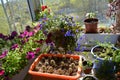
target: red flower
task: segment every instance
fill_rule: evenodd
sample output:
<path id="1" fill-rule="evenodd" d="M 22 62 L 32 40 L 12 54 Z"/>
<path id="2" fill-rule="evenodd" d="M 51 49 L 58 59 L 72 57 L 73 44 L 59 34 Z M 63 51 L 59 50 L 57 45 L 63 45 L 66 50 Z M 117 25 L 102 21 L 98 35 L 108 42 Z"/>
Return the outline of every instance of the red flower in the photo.
<path id="1" fill-rule="evenodd" d="M 41 49 L 40 48 L 36 48 L 35 52 L 36 54 L 40 52 Z"/>
<path id="2" fill-rule="evenodd" d="M 4 75 L 5 71 L 4 70 L 0 70 L 0 76 Z"/>
<path id="3" fill-rule="evenodd" d="M 43 11 L 48 8 L 47 6 L 43 5 L 41 7 L 42 11 Z"/>

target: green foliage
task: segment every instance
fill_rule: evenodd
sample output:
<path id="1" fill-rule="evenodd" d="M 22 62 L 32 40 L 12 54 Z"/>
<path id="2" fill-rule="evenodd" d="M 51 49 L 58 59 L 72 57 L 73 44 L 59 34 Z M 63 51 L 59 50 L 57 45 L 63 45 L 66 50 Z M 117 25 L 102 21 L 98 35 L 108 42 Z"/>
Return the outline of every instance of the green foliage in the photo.
<path id="1" fill-rule="evenodd" d="M 116 50 L 113 56 L 113 60 L 115 63 L 116 67 L 116 71 L 120 71 L 120 49 L 119 49 L 117 50 Z"/>
<path id="2" fill-rule="evenodd" d="M 96 18 L 96 14 L 92 12 L 86 14 L 86 18 Z"/>
<path id="3" fill-rule="evenodd" d="M 25 63 L 26 61 L 25 59 L 23 62 L 22 61 L 21 58 L 23 57 L 21 56 L 25 54 L 20 53 L 19 50 L 14 50 L 16 51 L 9 51 L 7 55 L 3 60 L 3 62 L 2 67 L 3 67 L 5 71 L 5 75 L 10 75 L 8 76 L 13 77 L 11 76 L 17 73 L 15 72 L 20 72 L 18 71 L 24 67 L 20 67 L 23 65 L 24 65 L 26 64 L 24 64 L 23 63 L 24 62 Z M 21 63 L 22 63 L 22 65 L 20 64 Z"/>
<path id="4" fill-rule="evenodd" d="M 94 74 L 95 74 L 96 77 L 100 80 L 115 80 L 114 69 L 114 67 L 112 62 L 107 60 L 105 60 L 101 62 L 99 66 L 99 68 L 97 68 L 97 69 Z M 98 60 L 98 62 L 99 62 L 99 61 Z M 93 68 L 93 70 L 94 70 L 94 69 Z"/>

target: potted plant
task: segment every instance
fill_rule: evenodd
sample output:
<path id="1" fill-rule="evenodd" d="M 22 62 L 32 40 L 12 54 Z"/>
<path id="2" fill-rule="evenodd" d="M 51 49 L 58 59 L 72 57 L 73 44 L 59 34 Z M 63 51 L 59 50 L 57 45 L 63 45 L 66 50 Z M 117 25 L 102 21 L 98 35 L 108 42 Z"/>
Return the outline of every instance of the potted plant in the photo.
<path id="1" fill-rule="evenodd" d="M 88 60 L 84 60 L 82 61 L 83 67 L 82 65 L 83 69 L 83 72 L 86 74 L 90 74 L 92 69 L 93 64 L 92 61 Z"/>
<path id="2" fill-rule="evenodd" d="M 1 42 L 2 42 L 0 50 L 0 80 L 8 80 L 10 79 L 15 80 L 19 78 L 21 80 L 23 80 L 25 76 L 26 75 L 29 68 L 29 67 L 33 61 L 36 57 L 38 55 L 42 52 L 42 47 L 45 42 L 44 39 L 45 41 L 45 36 L 41 30 L 39 30 L 39 27 L 31 28 L 28 26 L 27 26 L 25 31 L 22 32 L 18 35 L 16 31 L 14 31 L 9 35 L 4 35 L 2 34 L 0 38 L 1 38 Z M 47 48 L 45 46 L 43 51 Z M 3 42 L 5 41 L 6 43 Z"/>
<path id="3" fill-rule="evenodd" d="M 98 19 L 94 17 L 96 17 L 96 14 L 91 12 L 92 13 L 87 13 L 86 16 L 87 17 L 84 21 L 85 25 L 85 32 L 88 33 L 97 33 L 98 31 L 97 32 Z"/>
<path id="4" fill-rule="evenodd" d="M 115 64 L 116 68 L 115 70 L 117 78 L 120 77 L 120 49 L 118 50 L 116 50 L 113 56 L 113 60 Z"/>
<path id="5" fill-rule="evenodd" d="M 58 80 L 64 80 L 68 79 L 72 80 L 76 80 L 80 77 L 81 69 L 82 68 L 78 67 L 79 59 L 80 57 L 79 56 L 71 55 L 54 54 L 53 54 L 43 54 L 39 56 L 32 64 L 29 70 L 29 74 L 32 75 L 32 79 L 35 80 L 41 79 L 43 78 L 49 80 L 49 79 Z"/>
<path id="6" fill-rule="evenodd" d="M 105 59 L 109 59 L 112 58 L 115 51 L 116 50 L 117 50 L 116 46 L 115 48 L 113 44 L 105 43 L 97 43 L 99 44 L 95 46 L 91 49 L 91 53 L 95 56 L 93 57 L 99 58 L 103 60 Z"/>
<path id="7" fill-rule="evenodd" d="M 69 16 L 66 16 L 62 15 L 60 16 L 56 16 L 52 17 L 44 22 L 46 23 L 45 25 L 43 20 L 41 23 L 42 27 L 41 29 L 44 31 L 47 31 L 46 37 L 47 35 L 46 43 L 48 44 L 52 44 L 51 47 L 50 53 L 52 53 L 54 51 L 58 51 L 62 53 L 73 53 L 73 52 L 75 49 L 77 44 L 76 43 L 80 29 L 81 26 L 77 23 L 74 21 L 73 17 Z"/>
<path id="8" fill-rule="evenodd" d="M 94 56 L 96 59 L 93 66 L 93 73 L 98 79 L 103 80 L 114 80 L 115 78 L 115 67 L 114 69 L 115 66 L 113 61 L 113 57 L 117 49 L 117 48 L 110 44 L 106 43 L 98 43 L 100 44 L 92 48 L 91 52 Z"/>
<path id="9" fill-rule="evenodd" d="M 84 76 L 82 80 L 96 80 L 98 79 L 91 75 L 86 75 L 85 78 Z"/>
<path id="10" fill-rule="evenodd" d="M 96 59 L 96 61 L 94 63 L 92 71 L 93 69 L 93 75 L 99 80 L 117 80 L 115 78 L 115 74 L 114 63 L 110 60 L 106 60 Z"/>

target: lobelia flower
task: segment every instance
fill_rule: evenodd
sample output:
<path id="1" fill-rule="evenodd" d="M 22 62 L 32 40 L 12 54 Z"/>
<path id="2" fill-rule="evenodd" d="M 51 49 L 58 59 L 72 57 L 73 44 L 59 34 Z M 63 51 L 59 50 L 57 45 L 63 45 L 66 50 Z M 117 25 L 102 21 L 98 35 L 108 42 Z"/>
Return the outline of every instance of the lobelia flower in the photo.
<path id="1" fill-rule="evenodd" d="M 0 76 L 4 75 L 5 71 L 1 69 L 0 72 Z"/>
<path id="2" fill-rule="evenodd" d="M 12 44 L 11 50 L 14 50 L 19 47 L 18 44 L 14 44 L 13 46 Z"/>
<path id="3" fill-rule="evenodd" d="M 30 51 L 26 53 L 28 54 L 27 55 L 26 58 L 29 59 L 29 60 L 34 58 L 35 57 L 35 53 L 31 51 Z"/>
<path id="4" fill-rule="evenodd" d="M 0 55 L 0 59 L 5 57 L 7 55 L 8 51 L 6 50 L 2 52 L 2 55 Z"/>
<path id="5" fill-rule="evenodd" d="M 71 30 L 70 30 L 66 32 L 65 37 L 68 36 L 75 36 L 75 34 L 73 34 Z"/>

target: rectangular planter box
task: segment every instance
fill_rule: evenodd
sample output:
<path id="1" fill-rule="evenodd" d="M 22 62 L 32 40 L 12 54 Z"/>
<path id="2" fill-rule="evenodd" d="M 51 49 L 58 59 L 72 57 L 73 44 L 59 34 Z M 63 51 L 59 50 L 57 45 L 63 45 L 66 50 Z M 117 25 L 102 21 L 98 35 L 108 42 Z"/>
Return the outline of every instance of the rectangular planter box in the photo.
<path id="1" fill-rule="evenodd" d="M 28 71 L 31 65 L 36 58 L 35 56 L 35 58 L 30 60 L 26 66 L 17 74 L 13 76 L 11 80 L 24 80 L 25 77 L 28 73 Z"/>
<path id="2" fill-rule="evenodd" d="M 78 70 L 76 75 L 74 76 L 58 75 L 59 74 L 42 73 L 42 72 L 33 71 L 35 67 L 41 59 L 41 58 L 46 56 L 50 56 L 53 55 L 51 56 L 62 57 L 63 55 L 64 54 L 43 54 L 39 56 L 32 64 L 29 70 L 29 74 L 32 76 L 32 80 L 78 80 L 81 75 L 80 76 L 81 70 L 81 69 L 78 65 Z M 67 57 L 72 57 L 74 60 L 76 60 L 74 59 L 79 60 L 80 56 L 74 55 L 65 55 Z"/>
<path id="3" fill-rule="evenodd" d="M 120 33 L 116 34 L 111 34 L 113 33 L 109 34 L 111 33 L 107 34 L 104 34 L 101 33 L 97 34 L 83 34 L 81 35 L 85 35 L 81 38 L 82 37 L 78 38 L 77 43 L 81 45 L 82 46 L 87 46 L 87 50 L 89 50 L 94 46 L 96 45 L 96 42 L 101 42 L 102 43 L 106 42 L 109 43 L 107 42 L 114 44 L 116 44 L 117 40 L 120 35 Z"/>

